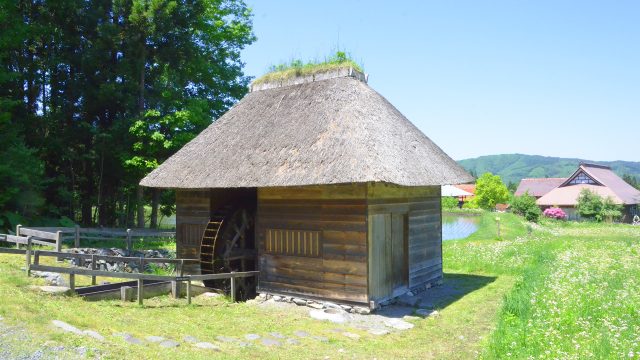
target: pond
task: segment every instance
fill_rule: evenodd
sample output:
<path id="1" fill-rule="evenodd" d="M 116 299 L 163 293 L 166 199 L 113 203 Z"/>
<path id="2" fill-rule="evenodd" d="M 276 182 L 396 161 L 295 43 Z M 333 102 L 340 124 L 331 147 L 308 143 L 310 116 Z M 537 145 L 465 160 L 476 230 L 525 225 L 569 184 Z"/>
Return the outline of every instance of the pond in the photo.
<path id="1" fill-rule="evenodd" d="M 478 230 L 480 216 L 456 214 L 449 214 L 443 213 L 442 226 L 442 241 L 466 238 Z"/>

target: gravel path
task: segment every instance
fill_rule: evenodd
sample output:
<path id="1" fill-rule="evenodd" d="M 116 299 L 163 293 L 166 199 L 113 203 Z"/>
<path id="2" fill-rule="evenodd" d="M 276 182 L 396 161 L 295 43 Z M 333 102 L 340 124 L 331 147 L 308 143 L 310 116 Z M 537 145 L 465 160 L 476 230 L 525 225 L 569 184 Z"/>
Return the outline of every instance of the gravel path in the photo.
<path id="1" fill-rule="evenodd" d="M 7 324 L 1 316 L 0 319 L 0 359 L 7 360 L 25 360 L 64 359 L 86 359 L 87 349 L 83 347 L 69 348 L 62 346 L 45 344 L 37 349 L 33 349 L 33 344 L 37 344 L 40 342 L 31 335 L 25 327 L 19 325 L 15 326 Z"/>

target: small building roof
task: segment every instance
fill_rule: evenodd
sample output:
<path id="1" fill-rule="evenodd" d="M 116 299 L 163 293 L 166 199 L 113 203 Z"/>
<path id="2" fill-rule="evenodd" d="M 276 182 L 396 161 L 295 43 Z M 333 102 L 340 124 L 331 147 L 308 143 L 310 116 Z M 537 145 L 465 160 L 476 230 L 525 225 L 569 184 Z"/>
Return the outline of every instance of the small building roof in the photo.
<path id="1" fill-rule="evenodd" d="M 609 188 L 603 186 L 588 184 L 580 184 L 564 187 L 559 187 L 552 190 L 548 193 L 537 200 L 536 203 L 541 206 L 575 206 L 580 193 L 583 189 L 587 189 L 599 195 L 604 198 L 611 197 L 616 204 L 623 204 L 622 200 Z"/>
<path id="2" fill-rule="evenodd" d="M 538 198 L 543 196 L 566 181 L 568 178 L 526 178 L 521 180 L 517 189 L 514 194 L 516 196 L 521 196 L 528 192 L 529 195 L 533 196 Z"/>
<path id="3" fill-rule="evenodd" d="M 441 191 L 441 196 L 445 197 L 450 197 L 469 196 L 473 196 L 474 194 L 468 192 L 458 188 L 458 187 L 450 185 L 443 185 Z"/>
<path id="4" fill-rule="evenodd" d="M 471 195 L 474 195 L 475 193 L 476 185 L 474 184 L 456 184 L 454 186 L 464 191 L 471 193 Z"/>
<path id="5" fill-rule="evenodd" d="M 350 67 L 328 73 L 314 74 L 273 83 L 262 83 L 253 87 L 252 91 L 220 118 L 143 179 L 140 184 L 149 187 L 198 189 L 203 188 L 265 187 L 374 182 L 382 182 L 406 186 L 426 186 L 468 182 L 473 180 L 469 174 L 408 120 L 387 100 L 367 85 L 365 76 Z"/>
<path id="6" fill-rule="evenodd" d="M 582 189 L 587 189 L 603 197 L 611 197 L 616 204 L 621 204 L 628 205 L 640 203 L 640 191 L 634 188 L 623 180 L 612 171 L 609 167 L 595 164 L 582 163 L 576 171 L 559 186 L 537 200 L 537 204 L 543 206 L 575 206 L 579 195 Z M 590 178 L 589 183 L 580 183 L 580 181 L 573 181 L 580 176 Z"/>

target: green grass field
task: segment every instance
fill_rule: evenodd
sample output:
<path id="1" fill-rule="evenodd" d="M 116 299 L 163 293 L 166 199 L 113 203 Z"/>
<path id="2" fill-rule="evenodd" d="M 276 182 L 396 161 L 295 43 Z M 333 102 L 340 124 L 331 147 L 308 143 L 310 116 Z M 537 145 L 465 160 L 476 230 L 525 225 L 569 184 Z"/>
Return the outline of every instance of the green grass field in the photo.
<path id="1" fill-rule="evenodd" d="M 42 283 L 41 279 L 26 278 L 20 267 L 24 266 L 22 256 L 0 254 L 0 315 L 4 324 L 28 329 L 28 342 L 6 336 L 0 338 L 2 346 L 10 346 L 15 354 L 31 353 L 35 349 L 63 346 L 68 350 L 80 347 L 89 349 L 85 356 L 119 359 L 126 358 L 232 359 L 237 358 L 293 359 L 382 359 L 557 358 L 566 359 L 599 358 L 635 358 L 640 350 L 640 228 L 624 225 L 546 222 L 531 229 L 519 218 L 510 214 L 484 213 L 478 231 L 469 238 L 444 242 L 445 285 L 456 290 L 455 294 L 433 299 L 440 316 L 414 321 L 415 329 L 379 337 L 351 328 L 347 330 L 363 336 L 358 340 L 349 339 L 333 330 L 346 326 L 311 320 L 303 314 L 242 303 L 231 304 L 227 299 L 195 298 L 193 305 L 187 306 L 184 299 L 174 300 L 164 296 L 147 300 L 144 306 L 116 301 L 88 302 L 72 297 L 56 297 L 33 292 L 28 285 Z M 329 338 L 327 343 L 301 338 L 299 344 L 273 348 L 258 344 L 245 347 L 215 341 L 217 335 L 242 337 L 247 333 L 265 334 L 275 331 L 289 336 L 296 330 L 304 330 L 312 334 Z M 126 332 L 140 338 L 153 335 L 181 340 L 185 334 L 218 344 L 222 351 L 201 350 L 185 344 L 175 349 L 163 349 L 156 344 L 130 345 L 113 333 Z M 107 337 L 102 343 L 84 336 L 72 335 L 53 329 L 50 324 L 53 319 L 63 320 L 82 329 L 93 329 Z M 497 240 L 496 216 L 500 216 L 501 240 Z"/>

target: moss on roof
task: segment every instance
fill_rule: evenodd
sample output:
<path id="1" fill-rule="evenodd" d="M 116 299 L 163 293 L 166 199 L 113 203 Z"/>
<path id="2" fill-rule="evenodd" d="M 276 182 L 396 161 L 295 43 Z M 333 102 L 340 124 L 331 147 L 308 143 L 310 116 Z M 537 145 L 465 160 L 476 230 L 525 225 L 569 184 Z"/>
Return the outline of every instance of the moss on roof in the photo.
<path id="1" fill-rule="evenodd" d="M 305 76 L 313 74 L 327 72 L 332 70 L 351 67 L 361 72 L 364 72 L 363 68 L 346 53 L 339 51 L 336 54 L 322 61 L 313 60 L 305 63 L 301 60 L 293 60 L 288 63 L 281 64 L 270 67 L 270 72 L 253 81 L 253 84 L 260 84 L 275 81 L 280 81 L 300 76 Z"/>

